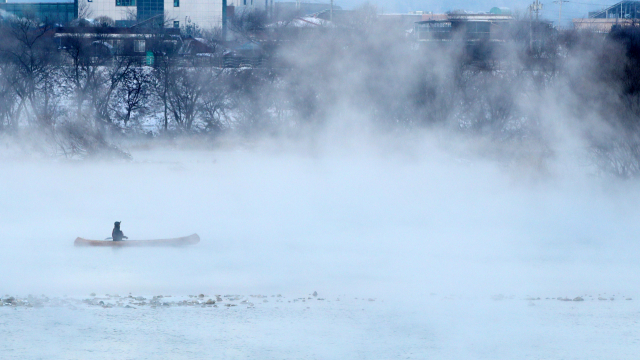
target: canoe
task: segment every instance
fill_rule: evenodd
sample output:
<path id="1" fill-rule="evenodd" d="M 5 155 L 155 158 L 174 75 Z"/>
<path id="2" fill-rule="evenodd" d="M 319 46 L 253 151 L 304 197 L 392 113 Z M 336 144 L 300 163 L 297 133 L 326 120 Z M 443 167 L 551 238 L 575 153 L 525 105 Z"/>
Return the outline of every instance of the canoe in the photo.
<path id="1" fill-rule="evenodd" d="M 157 246 L 184 246 L 198 243 L 201 239 L 196 233 L 188 236 L 176 238 L 168 239 L 144 240 L 125 240 L 121 241 L 103 240 L 90 240 L 79 237 L 74 241 L 74 246 L 96 246 L 119 247 Z"/>

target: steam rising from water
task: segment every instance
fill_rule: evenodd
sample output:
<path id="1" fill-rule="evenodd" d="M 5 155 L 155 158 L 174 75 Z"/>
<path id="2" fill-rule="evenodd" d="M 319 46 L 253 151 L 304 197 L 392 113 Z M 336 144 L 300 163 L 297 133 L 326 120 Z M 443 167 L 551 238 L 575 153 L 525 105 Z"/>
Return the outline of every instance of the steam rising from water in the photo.
<path id="1" fill-rule="evenodd" d="M 412 302 L 430 293 L 488 297 L 495 294 L 546 296 L 575 296 L 589 292 L 619 292 L 634 296 L 638 249 L 638 186 L 585 175 L 581 172 L 555 170 L 536 178 L 515 168 L 443 150 L 435 141 L 382 141 L 369 139 L 333 147 L 262 143 L 251 149 L 234 147 L 212 151 L 178 150 L 134 150 L 132 163 L 94 162 L 70 163 L 2 162 L 2 198 L 0 274 L 1 293 L 86 295 L 91 292 L 163 294 L 216 293 L 260 293 L 305 294 L 315 290 L 325 294 L 367 296 Z M 114 221 L 122 221 L 122 230 L 131 239 L 168 238 L 198 233 L 202 240 L 198 245 L 177 249 L 121 249 L 73 248 L 75 236 L 101 240 L 109 236 Z"/>
<path id="2" fill-rule="evenodd" d="M 190 351 L 203 354 L 238 348 L 261 359 L 273 348 L 277 359 L 314 351 L 321 358 L 391 358 L 417 354 L 417 358 L 522 358 L 531 354 L 562 358 L 585 353 L 627 359 L 637 346 L 629 346 L 637 318 L 637 302 L 584 302 L 579 309 L 566 303 L 540 301 L 533 311 L 520 300 L 526 297 L 570 297 L 611 293 L 637 298 L 639 185 L 613 179 L 597 173 L 598 161 L 586 154 L 604 142 L 605 165 L 599 169 L 633 178 L 638 158 L 624 152 L 624 129 L 609 118 L 610 109 L 620 108 L 616 81 L 604 81 L 611 73 L 608 58 L 595 60 L 604 48 L 588 38 L 559 63 L 563 71 L 500 69 L 485 73 L 460 64 L 461 47 L 416 51 L 414 44 L 364 24 L 367 35 L 342 38 L 331 34 L 282 50 L 288 69 L 275 76 L 267 69 L 229 71 L 247 91 L 230 95 L 242 105 L 228 110 L 235 122 L 228 134 L 258 135 L 263 141 L 232 141 L 211 135 L 205 138 L 218 146 L 214 151 L 180 144 L 163 147 L 161 138 L 149 141 L 158 147 L 130 143 L 113 134 L 111 140 L 130 152 L 134 161 L 41 162 L 0 153 L 0 230 L 0 295 L 46 294 L 85 297 L 94 292 L 143 295 L 232 294 L 283 294 L 288 299 L 316 291 L 327 298 L 341 297 L 343 301 L 319 305 L 313 316 L 300 307 L 243 309 L 152 309 L 81 309 L 69 315 L 68 309 L 1 309 L 0 339 L 30 339 L 27 345 L 0 341 L 0 356 L 21 346 L 25 350 L 54 348 L 59 357 L 71 336 L 52 334 L 47 329 L 91 328 L 91 318 L 125 333 L 130 346 L 124 355 L 143 352 L 157 343 L 157 329 L 161 329 L 163 349 L 182 346 L 192 339 Z M 122 221 L 122 230 L 132 240 L 176 237 L 198 232 L 202 242 L 185 248 L 73 248 L 74 238 L 108 238 L 114 221 Z M 605 346 L 574 336 L 576 317 L 609 338 Z M 20 136 L 0 138 L 4 142 L 29 140 L 42 148 L 61 144 L 43 145 L 27 126 Z M 92 352 L 98 339 L 110 338 L 97 331 L 83 331 Z M 354 298 L 379 298 L 375 308 L 344 301 Z M 32 345 L 30 335 L 8 337 L 31 328 L 45 340 Z M 111 358 L 120 340 L 101 342 Z M 492 302 L 500 293 L 521 302 Z M 266 336 L 240 337 L 256 329 Z M 616 116 L 629 121 L 636 119 L 622 111 Z M 266 141 L 265 133 L 286 134 Z M 627 173 L 614 166 L 631 164 Z M 167 357 L 164 351 L 143 355 Z M 140 326 L 157 327 L 140 333 Z"/>

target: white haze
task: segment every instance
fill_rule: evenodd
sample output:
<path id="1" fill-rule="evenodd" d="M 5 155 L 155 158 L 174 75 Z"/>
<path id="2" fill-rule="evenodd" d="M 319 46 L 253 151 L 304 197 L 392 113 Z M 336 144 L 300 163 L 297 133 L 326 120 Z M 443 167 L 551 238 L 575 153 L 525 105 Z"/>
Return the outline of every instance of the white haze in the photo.
<path id="1" fill-rule="evenodd" d="M 0 356 L 10 359 L 33 358 L 67 359 L 154 358 L 190 359 L 223 358 L 447 359 L 628 358 L 637 353 L 638 242 L 640 188 L 634 183 L 589 175 L 590 169 L 558 163 L 541 173 L 470 156 L 469 145 L 435 133 L 417 136 L 349 136 L 350 140 L 336 141 L 344 129 L 313 141 L 266 141 L 244 146 L 222 145 L 217 150 L 189 150 L 190 146 L 130 149 L 133 162 L 2 161 L 0 292 L 20 296 L 39 294 L 85 298 L 91 293 L 184 296 L 190 294 L 283 294 L 285 303 L 257 304 L 256 308 L 214 308 L 122 309 L 51 307 L 13 310 L 5 305 L 0 318 Z M 198 232 L 202 242 L 186 248 L 75 248 L 72 241 L 78 236 L 95 239 L 108 237 L 116 219 L 131 239 L 174 237 Z M 634 301 L 592 301 L 570 304 L 544 298 L 582 296 L 591 301 L 602 294 L 633 297 Z M 289 300 L 315 292 L 328 300 L 294 304 Z M 523 300 L 529 296 L 543 298 L 534 305 Z M 500 293 L 513 300 L 494 301 Z"/>
<path id="2" fill-rule="evenodd" d="M 86 294 L 92 292 L 177 293 L 307 293 L 315 290 L 325 293 L 398 298 L 408 301 L 429 293 L 489 296 L 493 294 L 576 296 L 587 292 L 636 292 L 639 211 L 636 205 L 640 192 L 637 184 L 590 176 L 587 169 L 560 167 L 541 176 L 495 163 L 461 156 L 459 151 L 444 151 L 436 139 L 397 139 L 370 139 L 326 146 L 320 142 L 310 145 L 260 144 L 216 150 L 133 150 L 134 162 L 59 163 L 3 161 L 2 166 L 2 252 L 0 256 L 0 293 Z M 130 239 L 166 238 L 198 233 L 203 242 L 185 249 L 81 249 L 71 246 L 76 236 L 100 240 L 109 236 L 113 221 L 119 220 Z"/>
<path id="3" fill-rule="evenodd" d="M 306 71 L 287 75 L 318 86 L 328 119 L 309 126 L 315 134 L 257 140 L 208 138 L 212 148 L 188 144 L 188 137 L 168 146 L 161 138 L 131 145 L 117 143 L 132 154 L 132 162 L 20 159 L 8 137 L 0 138 L 0 249 L 0 294 L 88 297 L 90 293 L 183 296 L 191 294 L 282 294 L 287 300 L 317 292 L 330 302 L 314 301 L 309 311 L 289 303 L 242 308 L 91 309 L 1 307 L 0 358 L 212 358 L 292 358 L 361 359 L 429 358 L 452 359 L 629 358 L 638 353 L 638 302 L 640 187 L 635 180 L 622 181 L 598 173 L 587 153 L 584 132 L 603 133 L 603 122 L 567 84 L 566 78 L 584 79 L 585 88 L 590 83 L 588 55 L 569 58 L 565 73 L 546 90 L 532 91 L 526 79 L 510 85 L 495 78 L 515 100 L 520 115 L 541 121 L 532 134 L 512 143 L 481 136 L 430 126 L 400 126 L 379 132 L 368 118 L 381 109 L 374 102 L 396 96 L 403 104 L 424 67 L 445 90 L 451 82 L 451 55 L 436 53 L 424 58 L 374 36 L 370 48 L 337 56 L 330 51 L 347 47 L 309 46 L 328 57 L 324 59 L 308 49 L 293 52 L 292 61 Z M 155 249 L 74 248 L 75 237 L 102 239 L 110 236 L 114 221 L 122 221 L 122 230 L 131 239 L 167 238 L 199 233 L 202 242 L 185 248 Z M 603 294 L 635 299 L 631 301 L 558 302 L 544 298 L 588 296 L 589 301 Z M 594 118 L 583 119 L 573 110 L 582 108 Z M 531 307 L 524 299 L 530 296 L 544 299 Z M 456 119 L 440 126 L 453 128 L 461 123 Z M 501 293 L 514 301 L 492 301 Z M 495 89 L 474 84 L 480 93 Z M 370 90 L 380 96 L 358 96 Z"/>

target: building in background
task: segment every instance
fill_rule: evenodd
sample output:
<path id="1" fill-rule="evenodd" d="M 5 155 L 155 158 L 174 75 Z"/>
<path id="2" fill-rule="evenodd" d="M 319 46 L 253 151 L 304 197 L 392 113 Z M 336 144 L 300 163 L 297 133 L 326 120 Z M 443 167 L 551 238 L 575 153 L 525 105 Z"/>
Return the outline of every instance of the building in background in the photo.
<path id="1" fill-rule="evenodd" d="M 425 15 L 426 19 L 415 23 L 414 31 L 417 41 L 422 42 L 434 42 L 450 41 L 459 38 L 470 42 L 481 41 L 503 41 L 502 25 L 514 21 L 513 17 L 509 15 L 489 13 L 451 13 L 449 14 L 433 14 Z"/>
<path id="2" fill-rule="evenodd" d="M 43 22 L 62 24 L 68 23 L 77 17 L 77 2 L 51 2 L 17 3 L 6 3 L 5 0 L 0 0 L 0 14 L 6 14 L 3 16 L 9 16 L 33 18 Z"/>
<path id="3" fill-rule="evenodd" d="M 177 27 L 193 26 L 203 28 L 221 27 L 223 13 L 222 8 L 223 0 L 77 0 L 81 2 L 79 13 L 88 18 L 94 18 L 105 16 L 114 20 L 117 26 L 128 26 Z"/>
<path id="4" fill-rule="evenodd" d="M 377 16 L 378 21 L 383 24 L 389 29 L 394 29 L 409 34 L 415 30 L 415 24 L 422 21 L 437 20 L 441 20 L 445 21 L 448 20 L 447 14 L 435 14 L 431 12 L 421 11 L 413 11 L 406 13 L 382 13 Z"/>
<path id="5" fill-rule="evenodd" d="M 587 19 L 572 19 L 575 30 L 581 30 L 592 31 L 602 33 L 608 33 L 615 27 L 637 26 L 640 22 L 640 1 L 623 1 L 598 11 L 590 12 Z"/>
<path id="6" fill-rule="evenodd" d="M 61 24 L 67 24 L 72 20 L 77 18 L 86 19 L 107 18 L 113 20 L 104 22 L 119 27 L 151 27 L 182 28 L 189 27 L 205 29 L 223 27 L 223 18 L 230 18 L 236 14 L 255 10 L 262 11 L 271 20 L 275 20 L 305 16 L 331 10 L 331 3 L 293 2 L 276 2 L 272 0 L 72 0 L 68 2 L 42 3 L 6 3 L 7 0 L 0 0 L 0 15 L 5 14 L 19 17 L 34 16 L 42 20 L 53 20 Z M 334 4 L 333 9 L 338 12 L 342 9 Z"/>
<path id="7" fill-rule="evenodd" d="M 493 7 L 489 12 L 491 13 L 489 14 L 500 15 L 512 15 L 512 11 L 510 8 L 502 7 Z"/>
<path id="8" fill-rule="evenodd" d="M 274 2 L 271 10 L 273 19 L 277 21 L 285 20 L 289 20 L 296 17 L 303 17 L 331 10 L 331 3 L 299 2 Z M 333 10 L 342 10 L 341 6 L 333 5 Z"/>
<path id="9" fill-rule="evenodd" d="M 424 14 L 432 14 L 421 11 L 415 11 L 408 13 L 385 13 L 377 15 L 378 20 L 395 27 L 401 30 L 405 30 L 413 28 L 413 25 L 417 22 L 424 20 Z"/>
<path id="10" fill-rule="evenodd" d="M 79 17 L 88 19 L 100 17 L 107 17 L 115 21 L 115 23 L 121 26 L 127 21 L 135 22 L 137 14 L 136 0 L 79 0 Z"/>
<path id="11" fill-rule="evenodd" d="M 77 47 L 79 41 L 84 42 L 93 56 L 99 56 L 104 58 L 115 55 L 120 55 L 144 58 L 158 56 L 169 47 L 173 47 L 177 51 L 183 44 L 179 29 L 139 27 L 130 28 L 98 27 L 57 27 L 55 31 L 54 38 L 61 49 Z"/>
<path id="12" fill-rule="evenodd" d="M 227 5 L 232 6 L 240 10 L 246 9 L 267 10 L 275 5 L 273 0 L 227 0 Z"/>
<path id="13" fill-rule="evenodd" d="M 573 19 L 572 21 L 574 29 L 582 31 L 590 31 L 600 33 L 609 33 L 613 28 L 617 26 L 622 27 L 633 26 L 639 24 L 637 19 L 593 19 L 589 18 L 587 19 Z"/>
<path id="14" fill-rule="evenodd" d="M 621 1 L 621 2 L 598 11 L 590 12 L 588 17 L 592 19 L 638 19 L 638 15 L 640 15 L 640 1 Z"/>

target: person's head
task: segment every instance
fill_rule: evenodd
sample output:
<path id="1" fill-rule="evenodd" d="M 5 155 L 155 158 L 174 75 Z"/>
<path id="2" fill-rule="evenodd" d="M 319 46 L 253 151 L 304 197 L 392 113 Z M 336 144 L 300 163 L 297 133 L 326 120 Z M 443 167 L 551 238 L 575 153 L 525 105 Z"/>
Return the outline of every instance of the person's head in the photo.
<path id="1" fill-rule="evenodd" d="M 121 221 L 120 223 L 120 221 L 116 221 L 114 224 L 115 229 L 116 228 L 119 228 L 120 226 Z"/>

